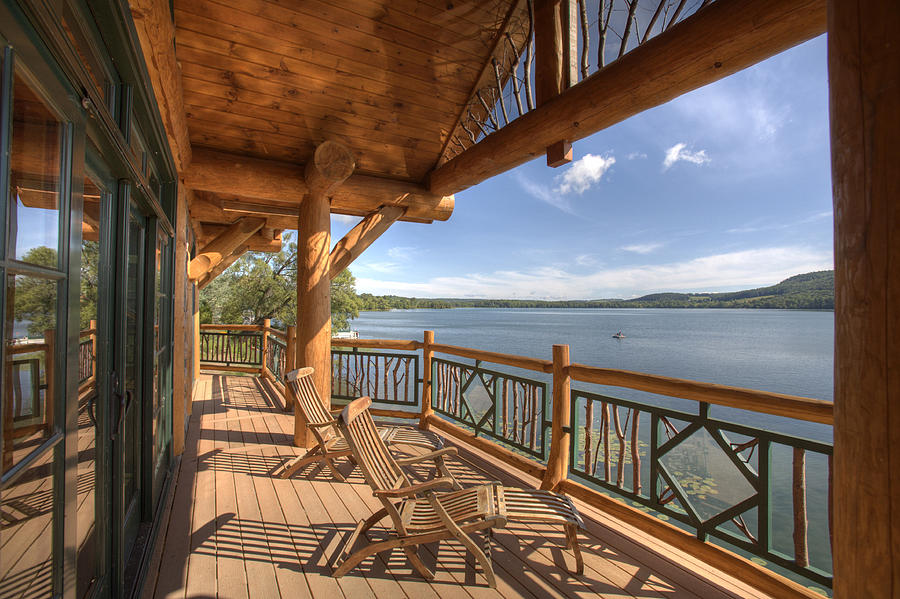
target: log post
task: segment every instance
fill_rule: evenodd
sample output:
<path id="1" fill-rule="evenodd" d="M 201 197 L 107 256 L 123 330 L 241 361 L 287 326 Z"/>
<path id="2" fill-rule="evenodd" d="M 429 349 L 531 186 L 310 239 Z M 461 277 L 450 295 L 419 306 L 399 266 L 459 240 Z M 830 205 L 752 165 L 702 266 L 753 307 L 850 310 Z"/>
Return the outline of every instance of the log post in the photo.
<path id="1" fill-rule="evenodd" d="M 201 356 L 200 347 L 201 343 L 200 326 L 199 291 L 195 285 L 193 313 L 193 354 L 194 382 L 199 381 L 201 369 Z"/>
<path id="2" fill-rule="evenodd" d="M 535 0 L 535 21 L 534 40 L 536 52 L 535 77 L 536 102 L 538 107 L 543 105 L 577 82 L 577 67 L 576 62 L 577 44 L 575 0 Z M 563 139 L 549 145 L 546 150 L 547 165 L 554 168 L 570 162 L 572 158 L 571 142 Z"/>
<path id="3" fill-rule="evenodd" d="M 422 394 L 422 407 L 420 417 L 419 428 L 424 430 L 428 428 L 428 418 L 435 413 L 432 406 L 432 361 L 434 353 L 432 347 L 434 343 L 434 331 L 424 330 L 423 357 Z"/>
<path id="4" fill-rule="evenodd" d="M 900 34 L 900 5 L 894 0 L 829 0 L 828 5 L 828 57 L 833 195 L 835 226 L 835 346 L 833 534 L 834 588 L 836 598 L 896 596 L 900 583 L 900 462 L 895 455 L 900 442 L 900 236 L 900 177 L 896 176 L 900 153 L 900 54 L 897 43 Z"/>
<path id="5" fill-rule="evenodd" d="M 570 362 L 568 345 L 553 345 L 553 378 L 552 421 L 550 451 L 547 469 L 540 488 L 547 490 L 553 490 L 568 476 L 571 435 L 570 427 L 571 379 L 568 370 Z"/>
<path id="6" fill-rule="evenodd" d="M 262 330 L 262 340 L 261 347 L 262 351 L 261 370 L 261 375 L 265 376 L 268 374 L 267 363 L 269 336 L 269 330 L 271 326 L 271 319 L 263 319 Z"/>
<path id="7" fill-rule="evenodd" d="M 292 325 L 287 325 L 286 330 L 285 363 L 283 376 L 295 369 L 296 337 L 296 327 Z M 285 411 L 289 411 L 295 403 L 293 391 L 291 386 L 286 384 L 285 387 Z"/>
<path id="8" fill-rule="evenodd" d="M 308 192 L 299 209 L 297 267 L 297 321 L 296 358 L 298 366 L 314 368 L 313 382 L 326 406 L 331 407 L 331 356 L 330 255 L 330 205 L 329 194 L 351 175 L 355 167 L 354 157 L 346 147 L 334 141 L 325 141 L 316 148 L 314 155 L 306 164 L 305 175 Z M 298 409 L 295 413 L 295 446 L 310 447 L 315 441 L 302 419 L 302 415 Z"/>

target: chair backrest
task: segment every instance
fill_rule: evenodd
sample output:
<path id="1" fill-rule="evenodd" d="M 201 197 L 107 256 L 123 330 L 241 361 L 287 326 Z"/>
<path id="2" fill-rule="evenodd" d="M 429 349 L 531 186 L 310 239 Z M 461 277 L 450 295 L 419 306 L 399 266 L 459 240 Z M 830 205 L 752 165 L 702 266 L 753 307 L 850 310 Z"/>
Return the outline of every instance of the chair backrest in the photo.
<path id="1" fill-rule="evenodd" d="M 410 484 L 408 479 L 389 451 L 379 434 L 369 410 L 372 401 L 370 397 L 360 397 L 346 406 L 338 418 L 338 424 L 348 444 L 369 485 L 374 491 L 391 490 Z"/>
<path id="2" fill-rule="evenodd" d="M 297 406 L 299 407 L 307 424 L 319 424 L 331 421 L 333 418 L 322 401 L 315 387 L 312 377 L 314 370 L 311 366 L 290 371 L 286 376 L 287 383 L 293 391 Z M 336 431 L 332 428 L 317 429 L 324 441 L 336 435 Z"/>

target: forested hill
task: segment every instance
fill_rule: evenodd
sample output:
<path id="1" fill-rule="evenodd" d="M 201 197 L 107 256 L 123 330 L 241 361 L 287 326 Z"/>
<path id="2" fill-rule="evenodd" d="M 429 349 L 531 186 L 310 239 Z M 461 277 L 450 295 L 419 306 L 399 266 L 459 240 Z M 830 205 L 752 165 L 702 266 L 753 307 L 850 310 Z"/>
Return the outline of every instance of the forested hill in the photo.
<path id="1" fill-rule="evenodd" d="M 631 299 L 569 300 L 556 301 L 542 300 L 468 299 L 440 298 L 410 298 L 391 295 L 377 296 L 366 293 L 359 295 L 359 310 L 374 310 L 471 307 L 492 308 L 768 308 L 791 309 L 834 309 L 834 272 L 829 270 L 796 275 L 772 286 L 727 293 L 658 293 Z"/>

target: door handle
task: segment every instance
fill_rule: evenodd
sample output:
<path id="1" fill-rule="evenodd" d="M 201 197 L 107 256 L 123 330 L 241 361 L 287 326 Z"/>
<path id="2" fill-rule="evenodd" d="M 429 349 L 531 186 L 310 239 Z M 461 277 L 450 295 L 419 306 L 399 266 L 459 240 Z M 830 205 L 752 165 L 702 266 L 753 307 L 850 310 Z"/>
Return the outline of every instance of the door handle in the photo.
<path id="1" fill-rule="evenodd" d="M 99 426 L 98 425 L 95 414 L 95 400 L 96 394 L 93 394 L 88 401 L 87 410 L 89 418 L 95 429 Z"/>
<path id="2" fill-rule="evenodd" d="M 132 402 L 132 393 L 130 390 L 126 390 L 125 395 L 117 394 L 120 400 L 119 413 L 115 429 L 111 432 L 111 440 L 116 440 L 118 433 L 121 428 L 128 409 Z"/>

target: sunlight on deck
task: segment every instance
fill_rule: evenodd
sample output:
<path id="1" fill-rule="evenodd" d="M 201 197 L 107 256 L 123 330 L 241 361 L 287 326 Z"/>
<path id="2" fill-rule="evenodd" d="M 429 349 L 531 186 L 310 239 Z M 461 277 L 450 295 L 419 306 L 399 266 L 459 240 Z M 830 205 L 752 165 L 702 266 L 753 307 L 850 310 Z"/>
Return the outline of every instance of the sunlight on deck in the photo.
<path id="1" fill-rule="evenodd" d="M 304 451 L 292 447 L 293 416 L 278 409 L 267 383 L 253 377 L 215 375 L 202 377 L 196 389 L 190 428 L 171 506 L 161 526 L 160 538 L 144 590 L 143 598 L 339 597 L 461 597 L 760 597 L 744 585 L 579 503 L 588 528 L 580 537 L 585 559 L 585 575 L 576 577 L 567 571 L 575 565 L 559 526 L 516 524 L 495 532 L 491 551 L 499 586 L 489 589 L 480 571 L 459 543 L 447 541 L 426 546 L 420 555 L 437 576 L 429 582 L 416 575 L 400 549 L 370 558 L 340 580 L 330 577 L 333 558 L 358 521 L 380 507 L 360 473 L 344 460 L 339 465 L 349 482 L 337 483 L 320 466 L 311 465 L 287 480 L 275 478 L 272 473 L 288 459 Z M 522 486 L 524 482 L 492 467 L 478 455 L 461 448 L 460 457 L 448 463 L 464 486 L 490 480 Z M 375 526 L 372 537 L 386 534 L 386 529 Z M 414 474 L 424 477 L 431 474 L 424 468 Z M 418 450 L 399 445 L 400 452 Z"/>

